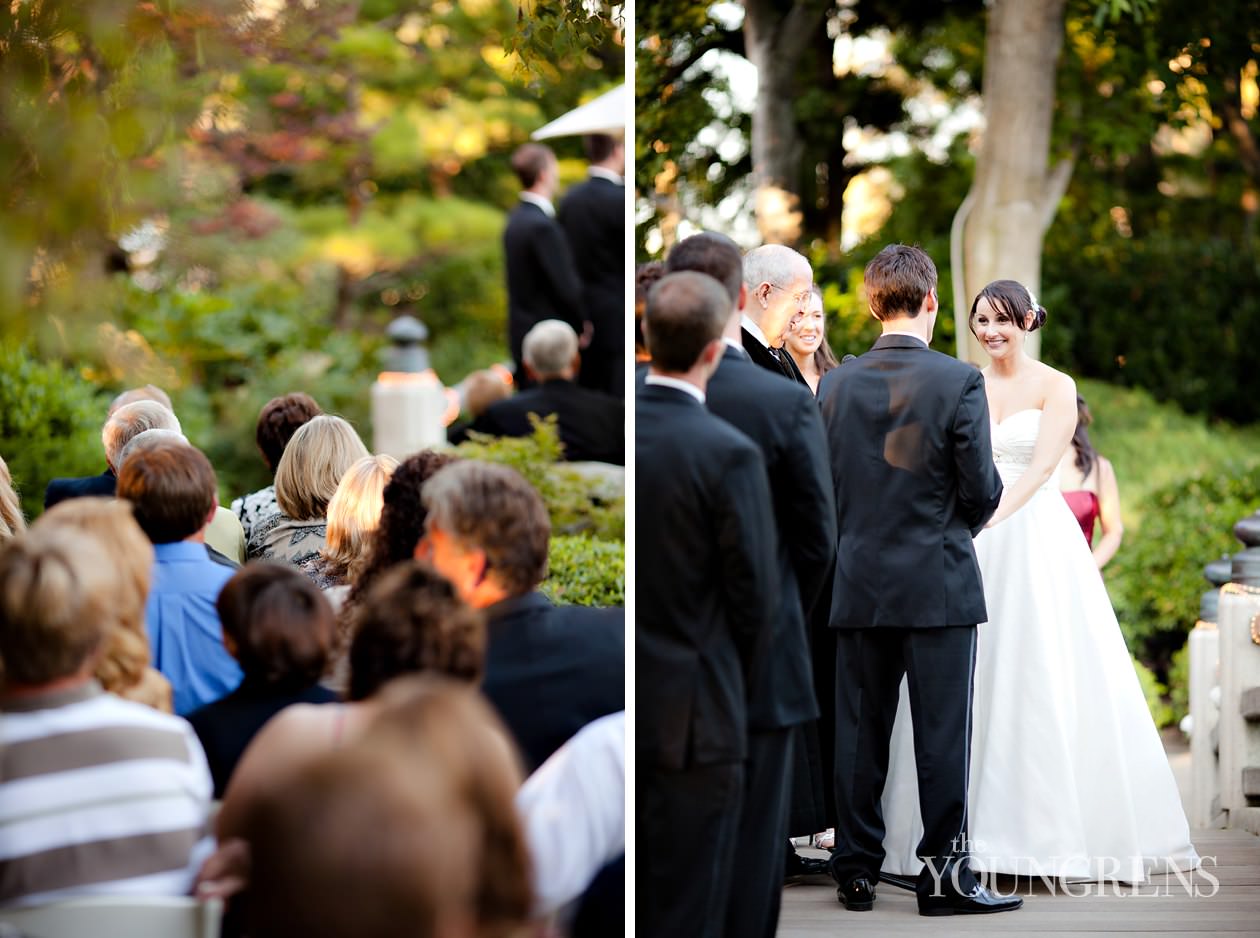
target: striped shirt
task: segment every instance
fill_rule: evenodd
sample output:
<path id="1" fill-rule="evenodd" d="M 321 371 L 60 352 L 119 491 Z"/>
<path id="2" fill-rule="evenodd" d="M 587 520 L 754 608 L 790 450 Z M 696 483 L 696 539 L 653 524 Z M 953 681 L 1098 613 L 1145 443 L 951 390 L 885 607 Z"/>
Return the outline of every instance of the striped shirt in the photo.
<path id="1" fill-rule="evenodd" d="M 187 721 L 103 692 L 95 680 L 72 688 L 0 703 L 0 904 L 36 904 L 84 895 L 187 895 L 200 864 L 214 847 L 207 831 L 212 785 L 203 750 Z"/>

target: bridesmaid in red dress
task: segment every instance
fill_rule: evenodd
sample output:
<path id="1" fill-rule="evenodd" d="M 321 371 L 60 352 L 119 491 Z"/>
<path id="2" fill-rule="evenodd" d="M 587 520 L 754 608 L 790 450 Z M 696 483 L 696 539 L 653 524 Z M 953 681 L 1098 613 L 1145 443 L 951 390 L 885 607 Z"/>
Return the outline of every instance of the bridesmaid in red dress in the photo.
<path id="1" fill-rule="evenodd" d="M 1058 469 L 1061 491 L 1081 526 L 1085 538 L 1091 545 L 1095 561 L 1100 570 L 1113 557 L 1121 542 L 1123 534 L 1117 481 L 1112 464 L 1095 450 L 1088 436 L 1087 428 L 1092 421 L 1092 416 L 1084 399 L 1077 394 L 1078 422 L 1071 446 L 1065 453 Z M 1100 522 L 1101 535 L 1095 544 L 1094 536 L 1096 522 Z"/>

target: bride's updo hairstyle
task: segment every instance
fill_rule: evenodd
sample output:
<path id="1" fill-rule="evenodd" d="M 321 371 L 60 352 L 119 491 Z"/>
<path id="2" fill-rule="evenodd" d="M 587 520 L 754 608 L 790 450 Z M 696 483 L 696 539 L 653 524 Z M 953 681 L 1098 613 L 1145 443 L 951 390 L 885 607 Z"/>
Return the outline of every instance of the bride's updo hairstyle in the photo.
<path id="1" fill-rule="evenodd" d="M 1040 328 L 1046 320 L 1046 311 L 1023 285 L 1014 280 L 999 280 L 991 283 L 982 289 L 973 302 L 970 310 L 968 322 L 971 332 L 975 333 L 974 322 L 979 301 L 983 298 L 988 300 L 990 304 L 995 310 L 1006 313 L 1020 329 L 1031 332 Z M 1026 315 L 1031 310 L 1034 316 L 1031 322 L 1026 324 Z"/>

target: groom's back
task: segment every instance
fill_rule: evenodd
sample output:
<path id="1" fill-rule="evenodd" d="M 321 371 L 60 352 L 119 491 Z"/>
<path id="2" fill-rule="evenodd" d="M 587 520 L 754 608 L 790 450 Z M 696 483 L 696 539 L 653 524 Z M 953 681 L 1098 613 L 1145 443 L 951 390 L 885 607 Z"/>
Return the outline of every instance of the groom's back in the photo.
<path id="1" fill-rule="evenodd" d="M 830 450 L 840 532 L 831 619 L 833 627 L 924 627 L 972 624 L 986 620 L 983 593 L 971 539 L 995 508 L 1002 489 L 991 456 L 988 412 L 981 374 L 969 365 L 930 350 L 912 336 L 883 336 L 870 352 L 826 375 L 819 394 Z"/>

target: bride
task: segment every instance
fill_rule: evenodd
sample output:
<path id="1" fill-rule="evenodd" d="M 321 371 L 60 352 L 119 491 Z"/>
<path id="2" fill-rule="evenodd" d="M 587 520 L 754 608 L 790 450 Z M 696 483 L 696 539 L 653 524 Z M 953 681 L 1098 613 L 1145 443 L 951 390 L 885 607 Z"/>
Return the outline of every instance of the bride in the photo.
<path id="1" fill-rule="evenodd" d="M 990 620 L 978 627 L 967 831 L 974 869 L 981 872 L 1143 883 L 1152 872 L 1193 869 L 1198 865 L 1178 791 L 1100 575 L 1053 475 L 1077 423 L 1074 380 L 1025 354 L 1026 334 L 1043 324 L 1046 313 L 1020 284 L 1004 279 L 987 285 L 973 304 L 968 323 L 993 360 L 984 373 L 990 411 L 994 460 L 1005 485 L 999 508 L 975 542 Z M 903 682 L 882 806 L 886 825 L 884 872 L 914 876 L 923 866 L 914 852 L 921 833 L 908 702 Z"/>

